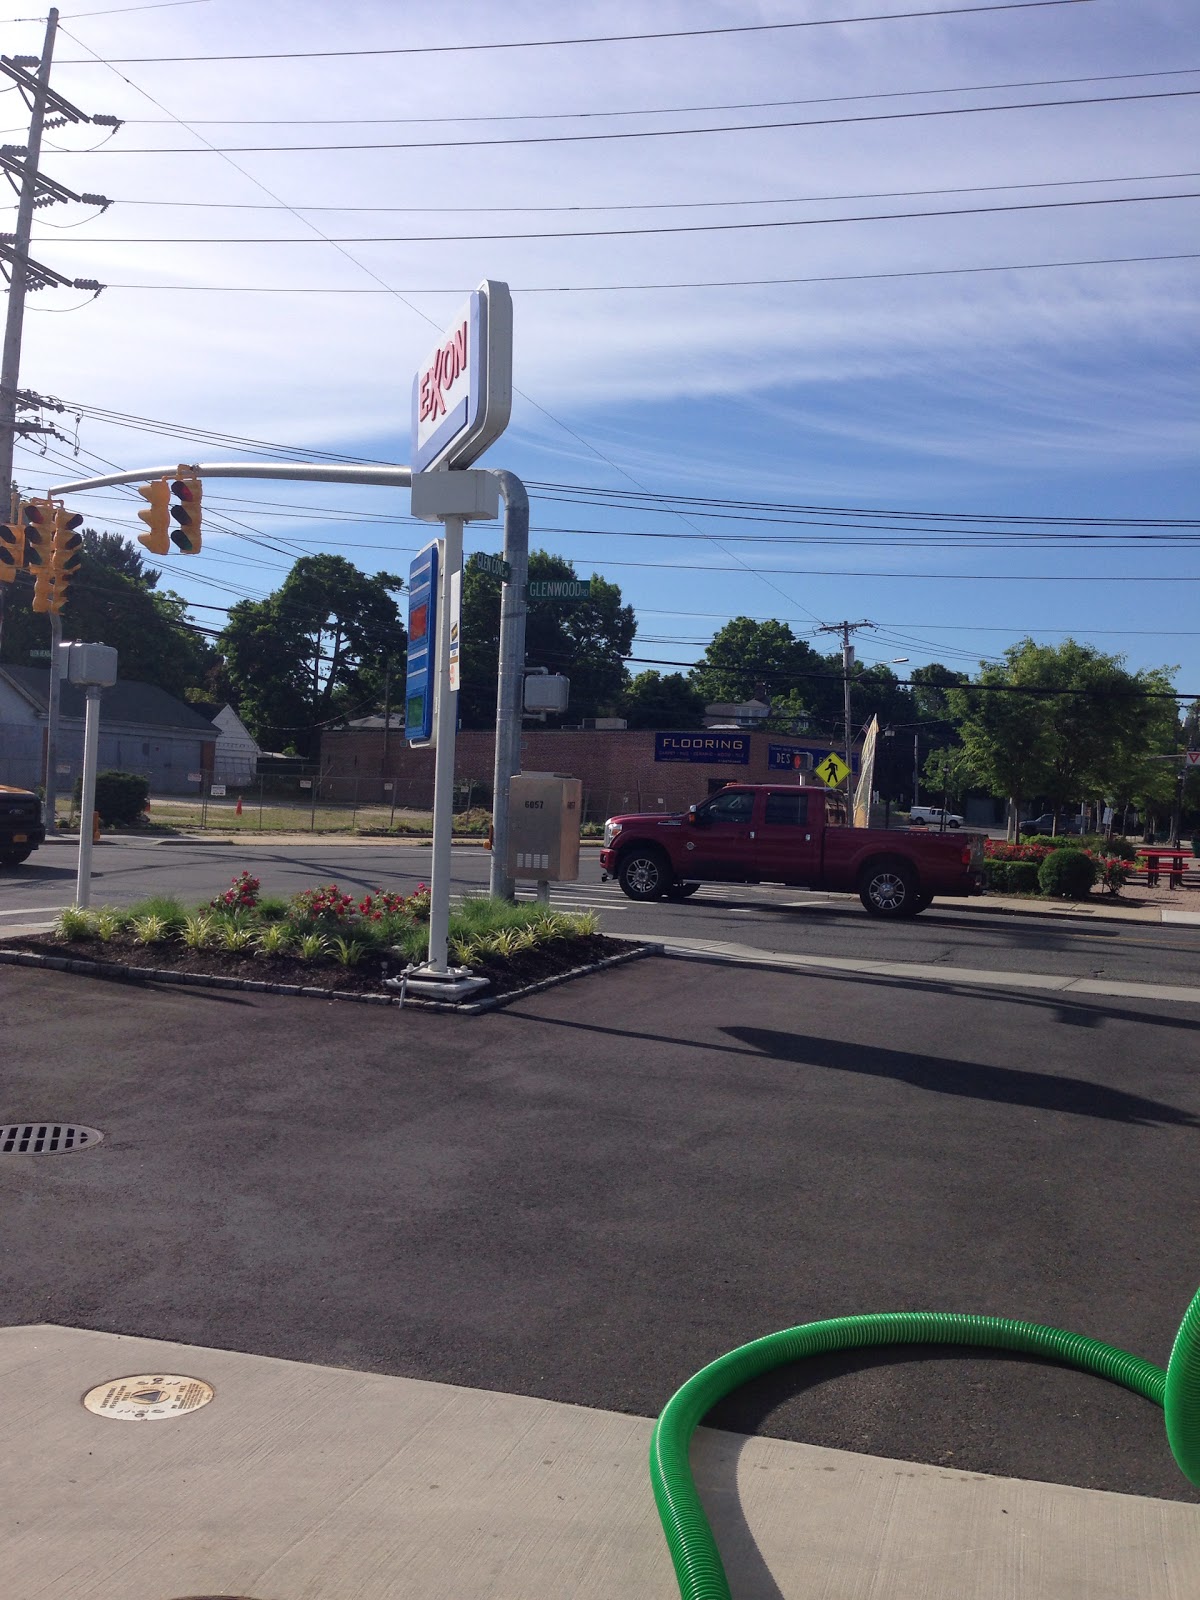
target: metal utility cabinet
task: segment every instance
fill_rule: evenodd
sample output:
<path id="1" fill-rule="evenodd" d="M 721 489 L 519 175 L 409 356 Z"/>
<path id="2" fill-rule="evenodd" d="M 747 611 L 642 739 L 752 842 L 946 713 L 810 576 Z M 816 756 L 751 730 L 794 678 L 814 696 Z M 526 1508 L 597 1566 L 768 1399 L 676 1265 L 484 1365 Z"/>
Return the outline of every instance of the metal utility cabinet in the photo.
<path id="1" fill-rule="evenodd" d="M 510 824 L 507 871 L 514 878 L 544 882 L 577 880 L 579 874 L 579 861 L 582 785 L 580 779 L 549 773 L 518 773 L 511 779 Z"/>

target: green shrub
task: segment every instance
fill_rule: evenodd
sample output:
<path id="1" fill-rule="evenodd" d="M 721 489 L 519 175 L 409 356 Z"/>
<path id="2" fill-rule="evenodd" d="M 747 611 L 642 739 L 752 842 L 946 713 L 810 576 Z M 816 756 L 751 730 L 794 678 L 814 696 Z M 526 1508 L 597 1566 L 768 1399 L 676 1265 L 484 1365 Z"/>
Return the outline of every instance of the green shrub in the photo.
<path id="1" fill-rule="evenodd" d="M 984 863 L 988 891 L 1002 893 L 1035 894 L 1040 891 L 1039 878 L 1039 863 L 1035 861 L 1001 861 L 989 860 Z"/>
<path id="2" fill-rule="evenodd" d="M 1098 868 L 1096 861 L 1082 850 L 1074 847 L 1052 851 L 1041 864 L 1038 870 L 1038 883 L 1043 894 L 1055 898 L 1081 899 L 1089 893 L 1097 878 Z"/>
<path id="3" fill-rule="evenodd" d="M 94 806 L 105 826 L 136 826 L 144 820 L 144 811 L 149 795 L 149 779 L 139 774 L 110 770 L 97 773 Z M 74 799 L 77 810 L 82 801 L 82 778 L 78 777 L 75 784 Z"/>

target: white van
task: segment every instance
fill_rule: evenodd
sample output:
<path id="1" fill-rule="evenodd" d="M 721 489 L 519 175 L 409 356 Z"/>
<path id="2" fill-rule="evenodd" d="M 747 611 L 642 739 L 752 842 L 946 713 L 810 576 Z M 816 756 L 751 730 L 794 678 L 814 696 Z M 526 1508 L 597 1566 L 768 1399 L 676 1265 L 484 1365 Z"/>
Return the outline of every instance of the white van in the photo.
<path id="1" fill-rule="evenodd" d="M 963 816 L 951 813 L 937 807 L 912 806 L 908 825 L 915 827 L 933 826 L 951 828 L 960 828 L 964 822 Z"/>

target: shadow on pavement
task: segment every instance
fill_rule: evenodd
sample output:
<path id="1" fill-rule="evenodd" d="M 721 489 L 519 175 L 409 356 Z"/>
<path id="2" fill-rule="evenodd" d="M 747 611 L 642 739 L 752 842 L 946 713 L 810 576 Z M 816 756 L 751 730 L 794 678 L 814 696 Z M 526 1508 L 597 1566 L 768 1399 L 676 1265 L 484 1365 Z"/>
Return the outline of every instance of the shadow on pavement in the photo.
<path id="1" fill-rule="evenodd" d="M 1047 1072 L 1030 1072 L 1018 1068 L 1000 1067 L 758 1027 L 727 1026 L 720 1030 L 775 1061 L 892 1079 L 931 1092 L 1125 1122 L 1139 1126 L 1180 1125 L 1200 1128 L 1200 1119 L 1180 1108 L 1102 1085 Z"/>

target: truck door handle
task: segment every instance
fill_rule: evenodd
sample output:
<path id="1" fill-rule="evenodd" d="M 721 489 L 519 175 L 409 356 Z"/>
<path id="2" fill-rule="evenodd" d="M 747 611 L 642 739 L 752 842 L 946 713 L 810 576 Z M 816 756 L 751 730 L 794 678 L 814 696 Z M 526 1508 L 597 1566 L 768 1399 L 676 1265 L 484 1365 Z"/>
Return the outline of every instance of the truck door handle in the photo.
<path id="1" fill-rule="evenodd" d="M 806 833 L 805 838 L 806 842 L 811 842 L 811 837 L 812 837 L 810 833 Z"/>
<path id="2" fill-rule="evenodd" d="M 751 830 L 749 836 L 752 841 L 756 836 L 755 831 Z"/>

